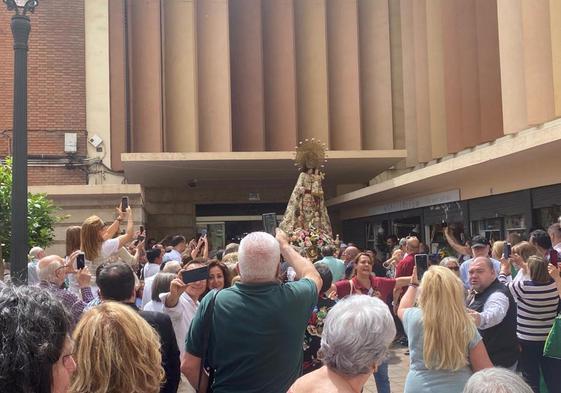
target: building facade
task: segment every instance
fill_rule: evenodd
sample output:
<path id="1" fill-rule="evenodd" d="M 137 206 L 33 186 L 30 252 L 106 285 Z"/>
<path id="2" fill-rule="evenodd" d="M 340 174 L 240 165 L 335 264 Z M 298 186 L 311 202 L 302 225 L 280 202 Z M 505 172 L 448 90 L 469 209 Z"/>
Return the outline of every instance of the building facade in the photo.
<path id="1" fill-rule="evenodd" d="M 156 239 L 178 231 L 190 236 L 205 226 L 218 246 L 239 234 L 259 228 L 261 213 L 275 212 L 281 216 L 297 175 L 292 164 L 294 146 L 303 139 L 316 138 L 328 145 L 325 190 L 334 227 L 345 239 L 374 247 L 384 235 L 416 230 L 430 243 L 443 220 L 452 221 L 461 233 L 526 230 L 542 223 L 545 208 L 553 216 L 561 178 L 555 170 L 559 165 L 561 98 L 561 2 L 552 0 L 79 0 L 70 7 L 62 0 L 42 2 L 33 16 L 30 53 L 30 179 L 33 190 L 47 192 L 71 216 L 56 230 L 59 247 L 67 225 L 80 223 L 89 213 L 98 212 L 108 219 L 121 194 L 128 194 L 139 211 L 136 217 Z M 0 155 L 8 154 L 11 123 L 11 48 L 8 15 L 0 16 L 0 53 L 6 64 L 0 70 L 1 101 L 6 111 L 0 113 Z M 64 134 L 77 133 L 77 152 L 65 153 Z"/>

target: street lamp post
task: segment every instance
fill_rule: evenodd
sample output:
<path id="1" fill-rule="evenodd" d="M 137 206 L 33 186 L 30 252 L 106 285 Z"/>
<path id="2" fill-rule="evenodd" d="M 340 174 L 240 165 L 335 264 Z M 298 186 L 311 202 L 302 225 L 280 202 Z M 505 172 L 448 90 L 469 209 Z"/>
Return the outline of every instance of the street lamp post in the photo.
<path id="1" fill-rule="evenodd" d="M 17 284 L 27 283 L 28 226 L 27 221 L 27 94 L 27 58 L 29 33 L 31 29 L 30 20 L 27 14 L 32 13 L 38 4 L 38 0 L 3 0 L 9 10 L 16 11 L 11 20 L 11 26 L 14 42 L 14 81 L 13 104 L 13 156 L 12 179 L 11 212 L 11 274 L 13 282 Z"/>

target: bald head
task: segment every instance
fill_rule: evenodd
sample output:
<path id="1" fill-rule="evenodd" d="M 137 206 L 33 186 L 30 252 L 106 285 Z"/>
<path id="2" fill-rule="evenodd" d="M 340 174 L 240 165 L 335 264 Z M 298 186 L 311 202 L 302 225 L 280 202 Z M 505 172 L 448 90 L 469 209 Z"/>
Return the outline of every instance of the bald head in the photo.
<path id="1" fill-rule="evenodd" d="M 419 251 L 420 243 L 417 237 L 409 237 L 406 241 L 406 251 L 408 254 L 412 254 L 420 252 Z"/>
<path id="2" fill-rule="evenodd" d="M 181 269 L 181 265 L 179 262 L 175 261 L 170 261 L 166 263 L 162 270 L 165 273 L 170 273 L 177 274 Z"/>
<path id="3" fill-rule="evenodd" d="M 43 258 L 39 261 L 37 266 L 38 278 L 43 281 L 53 282 L 61 285 L 64 280 L 64 274 L 63 269 L 59 269 L 64 266 L 64 259 L 57 255 L 50 255 Z M 63 274 L 59 274 L 60 271 Z"/>
<path id="4" fill-rule="evenodd" d="M 348 246 L 343 252 L 341 256 L 343 260 L 347 263 L 351 261 L 358 255 L 360 251 L 357 247 L 353 246 Z"/>

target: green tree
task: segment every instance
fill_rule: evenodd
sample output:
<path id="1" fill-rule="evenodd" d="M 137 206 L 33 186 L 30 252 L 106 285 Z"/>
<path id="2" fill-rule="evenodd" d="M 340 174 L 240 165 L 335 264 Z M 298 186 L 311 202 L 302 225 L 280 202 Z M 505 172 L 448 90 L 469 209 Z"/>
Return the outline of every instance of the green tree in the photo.
<path id="1" fill-rule="evenodd" d="M 28 193 L 28 247 L 36 246 L 45 247 L 53 243 L 54 237 L 54 228 L 55 224 L 64 218 L 56 214 L 59 210 L 52 201 L 47 198 L 45 194 L 36 194 Z M 11 239 L 11 202 L 12 180 L 12 161 L 11 157 L 7 157 L 4 163 L 0 162 L 0 242 L 5 244 L 2 250 L 3 257 L 6 261 L 10 261 Z"/>

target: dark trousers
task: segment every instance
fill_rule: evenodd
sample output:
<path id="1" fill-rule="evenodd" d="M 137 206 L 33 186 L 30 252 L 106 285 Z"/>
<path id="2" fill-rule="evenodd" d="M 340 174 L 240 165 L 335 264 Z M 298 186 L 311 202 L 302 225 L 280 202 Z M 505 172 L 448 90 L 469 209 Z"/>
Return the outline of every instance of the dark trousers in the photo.
<path id="1" fill-rule="evenodd" d="M 525 380 L 530 386 L 535 393 L 539 393 L 540 377 L 540 367 L 549 392 L 557 392 L 561 385 L 561 359 L 557 359 L 543 356 L 543 351 L 545 342 L 533 342 L 520 340 L 520 344 L 522 349 L 520 356 L 519 367 Z"/>

